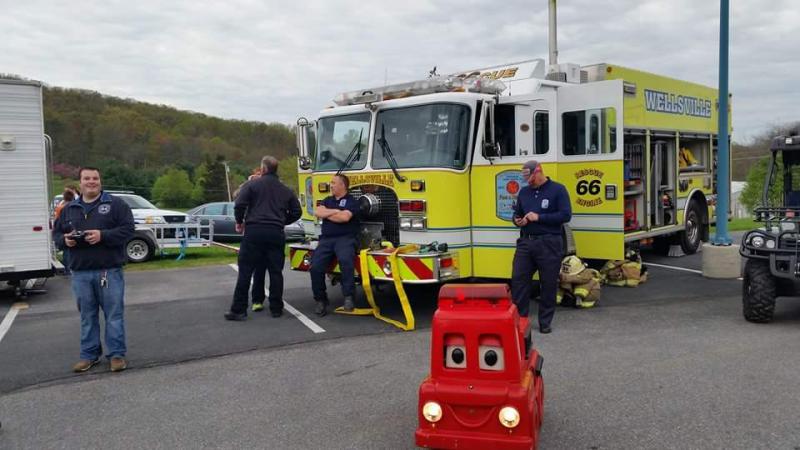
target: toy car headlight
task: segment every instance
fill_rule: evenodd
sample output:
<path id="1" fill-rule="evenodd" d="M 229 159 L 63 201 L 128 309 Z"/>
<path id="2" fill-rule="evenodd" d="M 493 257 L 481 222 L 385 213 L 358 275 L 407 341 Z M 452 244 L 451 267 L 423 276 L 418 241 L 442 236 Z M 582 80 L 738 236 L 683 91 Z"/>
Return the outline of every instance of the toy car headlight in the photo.
<path id="1" fill-rule="evenodd" d="M 520 416 L 518 411 L 513 407 L 508 406 L 501 409 L 499 413 L 499 420 L 502 425 L 507 428 L 514 428 L 519 424 L 520 420 Z"/>
<path id="2" fill-rule="evenodd" d="M 434 402 L 428 402 L 423 406 L 422 413 L 426 420 L 432 423 L 438 422 L 442 417 L 442 408 L 438 403 Z"/>
<path id="3" fill-rule="evenodd" d="M 764 246 L 765 245 L 765 241 L 764 237 L 758 235 L 751 238 L 750 243 L 755 247 L 760 248 Z"/>

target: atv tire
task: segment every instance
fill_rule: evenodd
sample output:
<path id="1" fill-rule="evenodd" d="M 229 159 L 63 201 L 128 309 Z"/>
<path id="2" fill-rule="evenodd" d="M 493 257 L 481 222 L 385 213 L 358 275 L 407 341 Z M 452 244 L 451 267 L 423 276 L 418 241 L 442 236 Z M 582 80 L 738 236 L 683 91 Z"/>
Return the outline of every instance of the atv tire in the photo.
<path id="1" fill-rule="evenodd" d="M 743 312 L 744 318 L 748 321 L 756 323 L 767 323 L 771 321 L 774 313 L 776 297 L 776 279 L 772 276 L 767 262 L 749 259 L 746 263 L 744 271 L 742 292 Z"/>

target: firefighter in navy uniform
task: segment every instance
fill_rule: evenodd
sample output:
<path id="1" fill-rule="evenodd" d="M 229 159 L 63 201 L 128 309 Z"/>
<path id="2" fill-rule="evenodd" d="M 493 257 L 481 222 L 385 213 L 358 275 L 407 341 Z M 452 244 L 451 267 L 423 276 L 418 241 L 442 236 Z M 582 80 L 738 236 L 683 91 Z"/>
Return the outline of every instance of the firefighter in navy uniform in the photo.
<path id="1" fill-rule="evenodd" d="M 556 298 L 563 255 L 562 225 L 571 219 L 571 206 L 568 192 L 564 186 L 546 177 L 539 162 L 531 160 L 525 163 L 522 168 L 522 175 L 528 185 L 522 188 L 518 195 L 514 213 L 514 224 L 521 228 L 513 261 L 512 278 L 512 297 L 522 317 L 528 317 L 533 273 L 538 270 L 541 289 L 540 301 L 538 311 L 539 328 L 542 333 L 551 333 L 551 322 L 555 312 Z"/>
<path id="2" fill-rule="evenodd" d="M 333 176 L 330 185 L 332 195 L 325 198 L 321 204 L 315 210 L 315 216 L 322 220 L 321 234 L 318 245 L 313 253 L 310 272 L 311 276 L 313 296 L 316 303 L 315 313 L 320 316 L 327 314 L 328 298 L 326 292 L 325 277 L 328 267 L 335 255 L 340 266 L 342 292 L 344 296 L 343 309 L 347 312 L 354 311 L 356 237 L 359 230 L 359 206 L 355 198 L 349 194 L 349 180 L 346 175 L 338 174 Z"/>

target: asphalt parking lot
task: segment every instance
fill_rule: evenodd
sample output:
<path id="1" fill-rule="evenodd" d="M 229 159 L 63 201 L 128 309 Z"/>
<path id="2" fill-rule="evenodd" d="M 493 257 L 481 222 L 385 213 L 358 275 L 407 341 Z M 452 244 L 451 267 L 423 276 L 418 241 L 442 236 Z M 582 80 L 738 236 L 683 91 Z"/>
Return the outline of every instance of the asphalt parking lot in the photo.
<path id="1" fill-rule="evenodd" d="M 68 371 L 78 353 L 78 317 L 66 279 L 50 279 L 47 294 L 31 296 L 0 344 L 0 448 L 413 448 L 418 385 L 428 371 L 430 320 L 436 305 L 429 290 L 411 291 L 418 330 L 407 333 L 371 318 L 334 315 L 314 317 L 307 274 L 287 272 L 285 298 L 298 312 L 275 319 L 259 313 L 243 324 L 224 321 L 221 316 L 229 304 L 236 273 L 230 266 L 127 274 L 126 313 L 130 370 L 111 375 L 104 364 L 81 376 Z M 590 310 L 558 309 L 552 335 L 534 334 L 534 343 L 545 357 L 545 417 L 540 443 L 541 449 L 692 448 L 800 448 L 800 392 L 797 376 L 800 371 L 800 301 L 779 300 L 773 324 L 753 325 L 741 319 L 740 280 L 706 280 L 692 270 L 700 270 L 700 254 L 676 259 L 644 254 L 650 265 L 650 280 L 636 289 L 605 287 L 600 306 Z M 395 297 L 388 288 L 379 298 L 386 311 L 399 318 Z M 14 299 L 0 294 L 0 316 L 5 316 Z M 338 287 L 329 290 L 333 303 L 342 302 Z M 299 321 L 298 315 L 306 316 L 317 328 Z"/>

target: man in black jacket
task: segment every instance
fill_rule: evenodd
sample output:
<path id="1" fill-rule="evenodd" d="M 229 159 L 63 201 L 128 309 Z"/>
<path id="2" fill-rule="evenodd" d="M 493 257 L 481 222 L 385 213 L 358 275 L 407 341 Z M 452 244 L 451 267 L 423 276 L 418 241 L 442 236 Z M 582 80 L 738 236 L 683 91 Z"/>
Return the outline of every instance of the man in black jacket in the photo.
<path id="1" fill-rule="evenodd" d="M 127 260 L 125 246 L 134 233 L 135 227 L 131 210 L 125 202 L 102 191 L 100 172 L 97 168 L 85 167 L 79 171 L 81 196 L 66 205 L 53 227 L 54 242 L 60 249 L 69 249 L 69 268 L 72 272 L 71 281 L 81 318 L 81 332 L 80 361 L 73 366 L 74 372 L 85 372 L 98 363 L 103 352 L 100 338 L 99 309 L 103 310 L 105 321 L 105 342 L 111 371 L 117 372 L 127 368 L 124 314 L 124 280 L 122 267 Z"/>
<path id="2" fill-rule="evenodd" d="M 284 226 L 301 218 L 302 211 L 296 195 L 278 179 L 277 173 L 278 161 L 274 157 L 264 156 L 261 162 L 263 176 L 247 182 L 241 189 L 234 206 L 236 226 L 236 231 L 244 233 L 238 258 L 239 274 L 230 311 L 225 314 L 226 320 L 243 321 L 247 318 L 248 295 L 251 279 L 256 268 L 260 264 L 266 263 L 270 279 L 269 294 L 269 305 L 272 317 L 281 317 L 283 309 L 283 277 L 282 272 L 285 260 L 285 243 Z M 260 309 L 254 303 L 254 310 Z"/>

